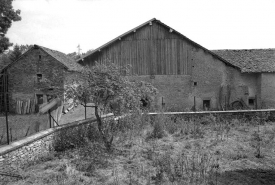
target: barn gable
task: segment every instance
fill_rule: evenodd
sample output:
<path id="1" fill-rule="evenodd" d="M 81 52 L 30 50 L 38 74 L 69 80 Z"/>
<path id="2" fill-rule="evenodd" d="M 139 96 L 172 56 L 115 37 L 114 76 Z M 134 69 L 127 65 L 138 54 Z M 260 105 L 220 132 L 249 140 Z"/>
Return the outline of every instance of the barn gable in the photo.
<path id="1" fill-rule="evenodd" d="M 130 64 L 132 67 L 132 73 L 140 75 L 190 75 L 192 70 L 192 63 L 195 57 L 195 52 L 200 49 L 229 66 L 235 67 L 219 56 L 196 43 L 160 21 L 154 18 L 127 32 L 96 49 L 92 52 L 78 60 L 79 63 L 83 65 L 93 65 L 95 61 L 102 63 L 110 61 L 116 63 L 120 66 Z"/>

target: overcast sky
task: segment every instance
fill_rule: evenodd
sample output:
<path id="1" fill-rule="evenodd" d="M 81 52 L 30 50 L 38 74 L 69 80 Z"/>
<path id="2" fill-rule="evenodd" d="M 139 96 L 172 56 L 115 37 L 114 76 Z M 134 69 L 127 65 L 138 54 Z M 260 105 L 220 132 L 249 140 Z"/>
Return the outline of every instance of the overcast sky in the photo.
<path id="1" fill-rule="evenodd" d="M 7 35 L 13 43 L 24 44 L 36 44 L 66 53 L 77 51 L 77 46 L 79 43 L 83 53 L 90 49 L 95 49 L 116 37 L 145 22 L 153 18 L 157 19 L 181 33 L 187 37 L 208 49 L 240 49 L 263 48 L 275 48 L 275 0 L 15 0 L 13 3 L 14 9 L 20 9 L 22 20 L 14 23 L 9 30 Z"/>

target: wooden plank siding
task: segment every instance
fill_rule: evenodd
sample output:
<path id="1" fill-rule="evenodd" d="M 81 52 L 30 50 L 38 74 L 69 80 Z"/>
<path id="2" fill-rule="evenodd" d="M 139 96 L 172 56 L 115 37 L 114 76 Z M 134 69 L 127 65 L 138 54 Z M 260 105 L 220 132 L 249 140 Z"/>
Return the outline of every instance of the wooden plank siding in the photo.
<path id="1" fill-rule="evenodd" d="M 148 25 L 144 26 L 120 39 L 99 51 L 96 52 L 86 58 L 83 63 L 86 64 L 93 65 L 95 61 L 100 63 L 113 62 L 121 66 L 128 64 L 132 66 L 131 73 L 139 75 L 192 75 L 192 66 L 193 54 L 192 50 L 195 46 L 191 45 L 191 43 L 172 31 L 172 33 L 165 27 L 157 23 L 153 23 L 152 26 Z"/>

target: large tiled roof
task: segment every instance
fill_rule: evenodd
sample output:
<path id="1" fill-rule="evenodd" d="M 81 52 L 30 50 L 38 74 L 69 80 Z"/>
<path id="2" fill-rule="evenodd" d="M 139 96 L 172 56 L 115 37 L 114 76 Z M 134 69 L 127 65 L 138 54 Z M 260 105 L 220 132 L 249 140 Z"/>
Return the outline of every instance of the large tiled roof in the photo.
<path id="1" fill-rule="evenodd" d="M 275 72 L 275 49 L 243 49 L 241 50 L 212 50 L 212 53 L 213 52 L 229 62 L 235 66 L 240 68 L 242 72 L 249 72 L 253 73 L 260 72 Z"/>
<path id="2" fill-rule="evenodd" d="M 80 71 L 82 68 L 83 67 L 79 64 L 72 58 L 61 52 L 44 47 L 36 45 L 35 46 L 40 48 L 50 55 L 58 61 L 60 62 L 68 68 L 69 70 L 74 71 Z"/>

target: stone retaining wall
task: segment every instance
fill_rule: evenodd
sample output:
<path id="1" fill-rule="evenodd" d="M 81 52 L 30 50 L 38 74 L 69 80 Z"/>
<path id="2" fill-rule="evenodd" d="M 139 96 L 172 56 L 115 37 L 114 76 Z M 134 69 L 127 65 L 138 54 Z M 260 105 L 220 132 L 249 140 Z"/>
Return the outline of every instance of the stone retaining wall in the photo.
<path id="1" fill-rule="evenodd" d="M 0 147 L 0 185 L 6 178 L 13 178 L 9 176 L 18 176 L 20 169 L 29 163 L 49 154 L 53 149 L 54 140 L 54 136 L 59 132 L 63 130 L 70 129 L 83 125 L 91 124 L 97 121 L 93 118 L 74 122 L 64 125 L 63 125 L 40 132 L 28 137 L 5 146 Z"/>

